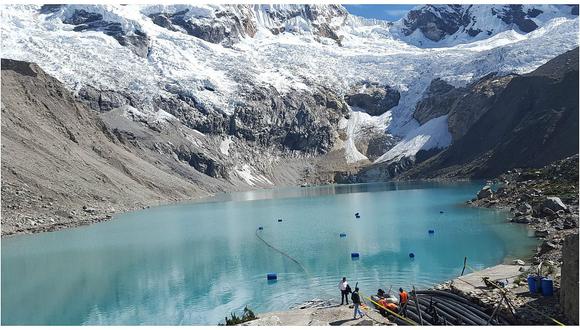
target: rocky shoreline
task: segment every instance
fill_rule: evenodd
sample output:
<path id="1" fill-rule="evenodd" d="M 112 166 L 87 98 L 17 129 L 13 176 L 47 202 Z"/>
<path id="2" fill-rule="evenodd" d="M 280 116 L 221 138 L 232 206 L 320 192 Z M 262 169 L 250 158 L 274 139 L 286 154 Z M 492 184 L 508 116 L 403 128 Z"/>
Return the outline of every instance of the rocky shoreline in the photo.
<path id="1" fill-rule="evenodd" d="M 517 315 L 516 324 L 556 324 L 547 315 L 568 324 L 577 324 L 578 320 L 572 320 L 562 312 L 561 304 L 568 303 L 559 298 L 561 291 L 568 291 L 561 286 L 562 278 L 563 254 L 567 253 L 578 261 L 578 251 L 564 251 L 563 246 L 571 240 L 578 240 L 578 154 L 538 169 L 515 169 L 503 174 L 482 188 L 474 199 L 467 202 L 470 206 L 508 209 L 514 215 L 508 220 L 513 223 L 526 224 L 540 242 L 531 259 L 532 267 L 520 267 L 520 274 L 506 284 L 505 289 L 508 297 L 513 305 L 512 311 Z M 483 306 L 493 308 L 500 302 L 501 296 L 498 288 L 480 288 L 460 293 L 450 280 L 435 288 L 462 294 Z M 544 297 L 529 294 L 526 280 L 527 274 L 541 273 L 553 278 L 554 296 Z M 503 303 L 504 307 L 502 311 L 506 317 L 513 317 L 507 304 Z M 576 291 L 576 316 L 577 314 L 577 268 L 575 286 L 571 289 Z M 514 259 L 513 264 L 523 266 L 526 262 Z"/>
<path id="2" fill-rule="evenodd" d="M 526 224 L 542 242 L 535 252 L 532 262 L 537 265 L 541 262 L 561 263 L 563 241 L 566 236 L 578 233 L 579 210 L 578 205 L 578 154 L 538 169 L 516 169 L 509 171 L 481 189 L 475 198 L 467 203 L 473 206 L 492 208 L 500 208 L 510 210 L 513 216 L 509 221 L 513 223 Z M 500 186 L 494 191 L 491 187 L 495 185 Z"/>

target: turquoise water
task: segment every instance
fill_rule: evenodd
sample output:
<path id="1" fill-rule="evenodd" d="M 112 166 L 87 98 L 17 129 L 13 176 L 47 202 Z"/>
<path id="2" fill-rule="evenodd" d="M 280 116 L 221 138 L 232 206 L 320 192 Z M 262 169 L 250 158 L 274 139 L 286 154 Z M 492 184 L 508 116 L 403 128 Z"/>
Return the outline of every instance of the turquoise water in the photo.
<path id="1" fill-rule="evenodd" d="M 386 183 L 365 185 L 346 185 L 283 189 L 221 195 L 203 202 L 154 208 L 121 215 L 109 222 L 57 232 L 2 239 L 1 306 L 2 324 L 101 324 L 134 325 L 216 324 L 232 311 L 239 312 L 246 305 L 258 312 L 288 309 L 293 305 L 311 298 L 340 298 L 337 288 L 338 279 L 346 275 L 353 285 L 357 281 L 363 293 L 374 293 L 380 287 L 384 289 L 415 286 L 423 288 L 457 276 L 461 271 L 464 255 L 473 267 L 491 266 L 513 256 L 522 257 L 528 256 L 536 241 L 528 237 L 526 226 L 505 223 L 506 214 L 493 210 L 466 207 L 463 202 L 473 197 L 482 183 Z M 262 238 L 301 262 L 306 271 L 289 259 L 268 247 L 255 236 L 257 226 L 263 226 Z M 267 272 L 278 272 L 277 282 L 267 282 Z M 360 252 L 359 260 L 351 260 L 350 252 Z M 407 256 L 411 251 L 417 256 L 412 260 Z M 354 219 L 355 212 L 360 212 L 362 218 Z M 347 233 L 347 238 L 338 238 L 341 232 Z M 435 229 L 435 235 L 428 235 L 429 229 Z"/>

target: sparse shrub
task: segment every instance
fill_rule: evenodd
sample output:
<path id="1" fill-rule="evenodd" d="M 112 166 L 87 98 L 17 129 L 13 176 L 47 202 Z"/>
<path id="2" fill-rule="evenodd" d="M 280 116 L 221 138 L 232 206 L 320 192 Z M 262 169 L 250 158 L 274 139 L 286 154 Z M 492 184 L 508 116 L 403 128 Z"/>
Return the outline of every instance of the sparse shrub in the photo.
<path id="1" fill-rule="evenodd" d="M 241 317 L 237 316 L 234 312 L 231 313 L 229 319 L 226 315 L 225 320 L 225 324 L 221 323 L 217 324 L 223 326 L 228 326 L 235 325 L 247 322 L 253 320 L 257 319 L 253 311 L 246 306 Z"/>

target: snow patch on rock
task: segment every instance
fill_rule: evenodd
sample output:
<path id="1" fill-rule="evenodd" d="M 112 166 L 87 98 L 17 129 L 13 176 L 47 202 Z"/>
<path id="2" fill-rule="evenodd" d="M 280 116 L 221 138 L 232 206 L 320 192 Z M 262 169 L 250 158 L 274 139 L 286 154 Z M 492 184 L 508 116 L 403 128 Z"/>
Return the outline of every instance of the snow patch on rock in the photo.
<path id="1" fill-rule="evenodd" d="M 232 142 L 231 136 L 227 136 L 223 141 L 221 141 L 219 148 L 220 152 L 224 155 L 229 156 L 229 153 L 230 145 Z"/>
<path id="2" fill-rule="evenodd" d="M 244 164 L 241 168 L 237 166 L 233 169 L 239 177 L 244 180 L 247 184 L 251 186 L 256 186 L 254 185 L 259 184 L 274 185 L 271 181 L 262 174 L 252 174 L 252 168 L 249 164 Z"/>
<path id="3" fill-rule="evenodd" d="M 436 148 L 444 148 L 450 145 L 452 140 L 452 137 L 448 130 L 448 116 L 444 115 L 430 120 L 423 125 L 410 132 L 397 144 L 391 149 L 376 160 L 374 163 L 379 163 L 396 160 L 399 160 L 404 157 L 412 157 L 420 150 L 428 150 Z"/>

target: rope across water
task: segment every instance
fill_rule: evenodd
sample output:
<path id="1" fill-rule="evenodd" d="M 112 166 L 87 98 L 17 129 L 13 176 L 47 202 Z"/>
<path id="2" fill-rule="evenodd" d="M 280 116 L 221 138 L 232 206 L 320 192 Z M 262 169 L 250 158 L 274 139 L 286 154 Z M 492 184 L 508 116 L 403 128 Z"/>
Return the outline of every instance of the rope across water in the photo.
<path id="1" fill-rule="evenodd" d="M 256 237 L 260 240 L 266 245 L 275 251 L 286 257 L 292 261 L 300 267 L 302 271 L 308 275 L 310 275 L 309 274 L 305 267 L 296 259 L 285 252 L 277 248 L 268 242 L 259 235 L 259 230 L 258 228 L 255 232 Z"/>

